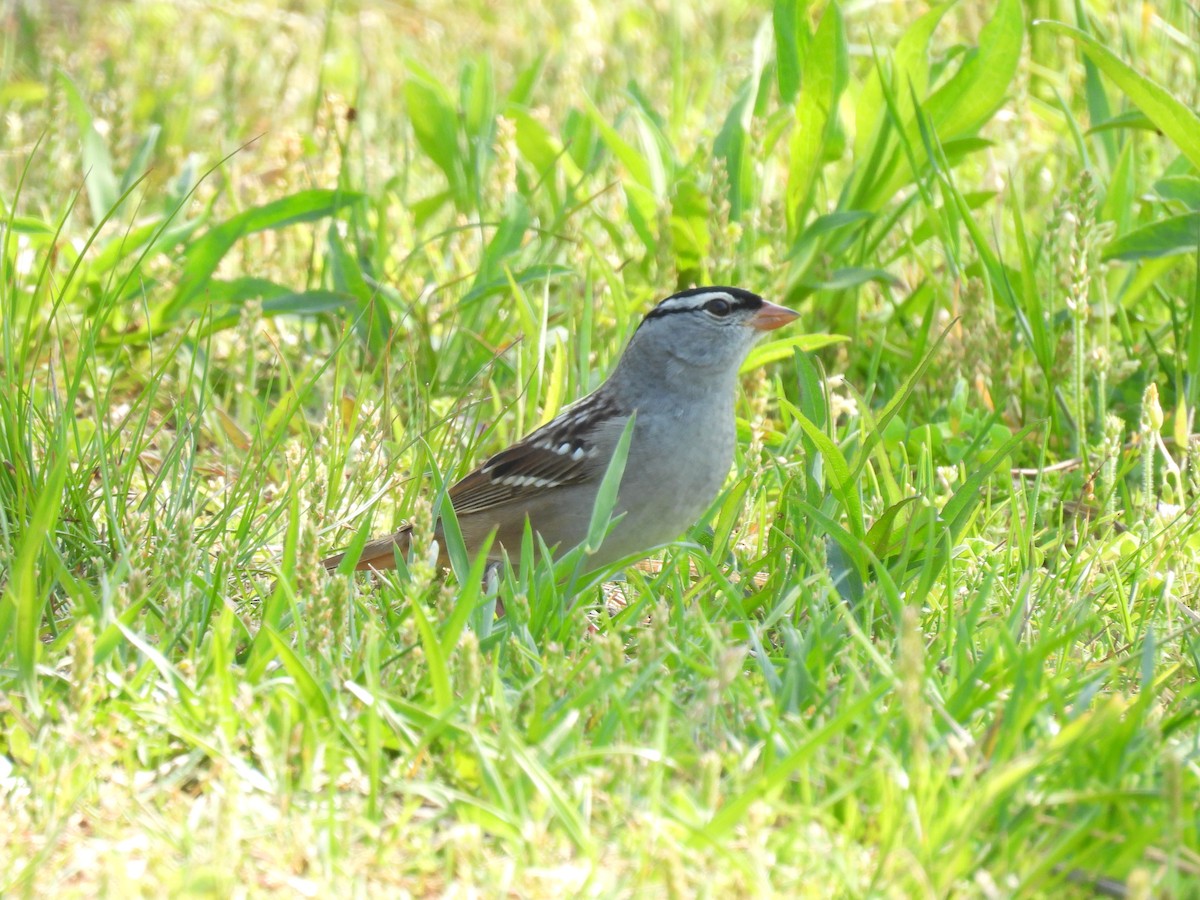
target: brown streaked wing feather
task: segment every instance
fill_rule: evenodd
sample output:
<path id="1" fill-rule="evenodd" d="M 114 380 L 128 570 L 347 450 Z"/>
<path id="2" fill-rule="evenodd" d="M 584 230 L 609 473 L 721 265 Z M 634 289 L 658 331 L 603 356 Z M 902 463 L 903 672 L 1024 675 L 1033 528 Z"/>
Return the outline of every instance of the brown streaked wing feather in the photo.
<path id="1" fill-rule="evenodd" d="M 599 436 L 597 426 L 607 436 L 619 412 L 612 404 L 598 403 L 592 397 L 565 410 L 561 415 L 519 442 L 495 455 L 452 487 L 448 494 L 458 516 L 478 513 L 513 500 L 587 480 L 605 462 L 599 459 L 595 439 Z"/>

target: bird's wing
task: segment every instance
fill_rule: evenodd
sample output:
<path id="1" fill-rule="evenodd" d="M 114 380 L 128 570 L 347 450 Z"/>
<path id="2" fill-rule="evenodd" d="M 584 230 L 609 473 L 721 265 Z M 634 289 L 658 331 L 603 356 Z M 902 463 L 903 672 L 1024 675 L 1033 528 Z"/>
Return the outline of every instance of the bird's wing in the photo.
<path id="1" fill-rule="evenodd" d="M 493 456 L 450 489 L 449 496 L 457 516 L 477 514 L 503 504 L 526 501 L 545 492 L 602 477 L 629 415 L 617 407 L 592 395 L 566 409 L 556 418 L 515 444 Z"/>

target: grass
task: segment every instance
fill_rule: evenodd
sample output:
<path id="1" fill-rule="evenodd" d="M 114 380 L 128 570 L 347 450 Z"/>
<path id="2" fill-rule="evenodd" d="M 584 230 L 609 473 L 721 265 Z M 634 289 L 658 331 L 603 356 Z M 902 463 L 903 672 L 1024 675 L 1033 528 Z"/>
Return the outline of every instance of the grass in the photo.
<path id="1" fill-rule="evenodd" d="M 799 5 L 529 4 L 500 13 L 486 5 L 107 3 L 52 10 L 19 2 L 0 13 L 0 590 L 0 891 L 6 894 L 410 894 L 1187 897 L 1200 885 L 1200 637 L 1200 443 L 1193 433 L 1200 391 L 1198 20 L 1188 4 L 1025 2 L 915 9 L 906 4 Z M 445 484 L 601 381 L 643 311 L 679 284 L 742 284 L 801 311 L 801 321 L 748 366 L 739 412 L 740 450 L 726 490 L 688 538 L 614 584 L 563 580 L 529 548 L 487 590 L 459 554 L 456 578 L 421 557 L 390 578 L 324 576 L 319 556 L 407 520 L 427 536 Z"/>

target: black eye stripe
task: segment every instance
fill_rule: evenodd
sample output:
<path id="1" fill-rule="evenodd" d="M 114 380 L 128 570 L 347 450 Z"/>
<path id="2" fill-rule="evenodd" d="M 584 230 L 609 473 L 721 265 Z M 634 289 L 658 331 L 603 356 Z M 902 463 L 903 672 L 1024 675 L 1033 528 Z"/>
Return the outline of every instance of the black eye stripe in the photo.
<path id="1" fill-rule="evenodd" d="M 673 314 L 695 312 L 701 307 L 675 307 L 667 308 L 657 307 L 644 317 L 643 322 L 668 316 Z"/>

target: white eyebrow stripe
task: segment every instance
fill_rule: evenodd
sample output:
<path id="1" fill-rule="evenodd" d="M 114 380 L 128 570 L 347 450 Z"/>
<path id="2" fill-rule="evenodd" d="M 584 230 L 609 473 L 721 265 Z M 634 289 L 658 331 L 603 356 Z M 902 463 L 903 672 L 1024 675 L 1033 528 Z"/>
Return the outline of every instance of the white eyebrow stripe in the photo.
<path id="1" fill-rule="evenodd" d="M 736 305 L 740 302 L 728 292 L 717 290 L 681 297 L 672 298 L 660 304 L 658 308 L 675 309 L 695 309 L 702 308 L 705 304 L 714 299 L 724 299 Z"/>

